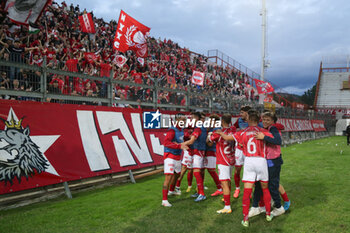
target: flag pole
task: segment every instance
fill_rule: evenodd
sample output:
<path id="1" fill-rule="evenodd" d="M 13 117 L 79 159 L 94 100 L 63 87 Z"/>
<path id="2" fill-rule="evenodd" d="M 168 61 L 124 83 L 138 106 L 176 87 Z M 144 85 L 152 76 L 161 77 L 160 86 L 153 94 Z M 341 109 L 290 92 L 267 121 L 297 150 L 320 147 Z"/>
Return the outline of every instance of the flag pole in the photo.
<path id="1" fill-rule="evenodd" d="M 266 0 L 262 0 L 262 10 L 260 15 L 262 16 L 262 40 L 261 57 L 261 76 L 260 78 L 263 82 L 265 78 L 265 74 L 266 62 L 265 60 L 266 56 Z"/>

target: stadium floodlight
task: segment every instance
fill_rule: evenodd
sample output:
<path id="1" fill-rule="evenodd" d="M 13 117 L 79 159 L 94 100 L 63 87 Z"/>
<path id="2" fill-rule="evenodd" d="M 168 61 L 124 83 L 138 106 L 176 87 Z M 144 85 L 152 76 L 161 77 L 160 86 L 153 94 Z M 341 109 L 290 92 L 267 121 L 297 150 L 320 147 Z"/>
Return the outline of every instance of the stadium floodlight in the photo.
<path id="1" fill-rule="evenodd" d="M 265 64 L 265 62 L 267 63 L 265 60 L 266 56 L 266 0 L 262 0 L 262 10 L 260 15 L 262 16 L 262 46 L 261 53 L 262 51 L 261 57 L 261 80 L 264 80 L 265 70 L 267 68 Z M 269 64 L 269 61 L 268 63 Z"/>

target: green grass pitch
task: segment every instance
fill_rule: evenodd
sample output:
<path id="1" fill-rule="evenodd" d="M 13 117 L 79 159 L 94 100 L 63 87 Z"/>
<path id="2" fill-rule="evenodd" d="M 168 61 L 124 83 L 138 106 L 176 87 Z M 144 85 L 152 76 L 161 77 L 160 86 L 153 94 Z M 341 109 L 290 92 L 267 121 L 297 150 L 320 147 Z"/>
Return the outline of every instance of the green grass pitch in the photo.
<path id="1" fill-rule="evenodd" d="M 237 199 L 231 201 L 233 213 L 226 215 L 220 215 L 215 212 L 223 207 L 220 197 L 210 197 L 202 203 L 195 203 L 189 194 L 185 193 L 187 182 L 186 177 L 182 184 L 183 195 L 176 197 L 169 197 L 169 201 L 174 205 L 170 208 L 161 207 L 161 194 L 163 175 L 157 175 L 139 180 L 137 180 L 137 184 L 126 184 L 102 189 L 83 192 L 73 195 L 73 199 L 69 200 L 61 198 L 10 210 L 0 212 L 0 232 L 4 233 L 27 232 L 77 232 L 157 232 L 161 233 L 168 232 L 304 232 L 350 232 L 350 146 L 346 146 L 345 137 L 332 137 L 290 146 L 282 149 L 284 163 L 281 174 L 281 182 L 284 186 L 292 203 L 290 210 L 280 217 L 275 218 L 269 224 L 262 215 L 250 219 L 251 226 L 244 230 L 240 223 L 242 219 L 242 195 Z M 205 185 L 210 188 L 205 192 L 208 196 L 215 191 L 215 186 L 209 174 L 205 175 Z"/>

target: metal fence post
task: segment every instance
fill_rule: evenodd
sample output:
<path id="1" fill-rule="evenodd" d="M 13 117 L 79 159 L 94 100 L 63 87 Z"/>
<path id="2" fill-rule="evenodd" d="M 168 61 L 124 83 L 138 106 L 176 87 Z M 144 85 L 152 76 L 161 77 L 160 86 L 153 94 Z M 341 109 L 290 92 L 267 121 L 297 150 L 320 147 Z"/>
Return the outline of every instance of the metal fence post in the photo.
<path id="1" fill-rule="evenodd" d="M 112 84 L 113 76 L 113 70 L 111 70 L 110 75 L 109 79 L 108 77 L 107 88 L 107 97 L 109 100 L 109 106 L 113 106 L 113 100 L 114 102 L 113 95 L 113 88 L 112 86 L 113 82 Z"/>
<path id="2" fill-rule="evenodd" d="M 153 92 L 153 102 L 155 110 L 157 108 L 158 100 L 158 80 L 157 78 L 153 79 L 155 80 Z"/>
<path id="3" fill-rule="evenodd" d="M 128 170 L 129 176 L 132 183 L 136 183 L 135 179 L 131 170 Z"/>
<path id="4" fill-rule="evenodd" d="M 42 97 L 42 102 L 46 102 L 47 90 L 47 61 L 46 56 L 44 56 L 43 61 L 42 67 L 41 80 L 41 92 L 43 96 Z"/>
<path id="5" fill-rule="evenodd" d="M 72 195 L 67 182 L 65 182 L 63 183 L 65 190 L 65 192 L 68 198 L 71 199 L 72 199 Z"/>

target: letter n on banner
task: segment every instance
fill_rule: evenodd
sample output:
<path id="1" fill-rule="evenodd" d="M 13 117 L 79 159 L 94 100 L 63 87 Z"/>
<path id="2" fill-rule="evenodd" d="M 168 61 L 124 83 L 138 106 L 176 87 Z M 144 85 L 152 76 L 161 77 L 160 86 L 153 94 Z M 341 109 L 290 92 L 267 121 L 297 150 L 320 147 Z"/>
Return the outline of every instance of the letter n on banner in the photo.
<path id="1" fill-rule="evenodd" d="M 138 142 L 138 144 L 132 135 L 126 122 L 121 112 L 113 112 L 97 111 L 96 113 L 101 131 L 104 135 L 114 131 L 120 130 L 125 140 L 120 140 L 117 136 L 113 136 L 113 141 L 116 148 L 117 157 L 121 166 L 128 166 L 136 164 L 126 144 L 127 143 L 137 158 L 141 163 L 149 163 L 153 161 L 148 148 L 143 132 L 141 124 L 140 113 L 132 113 L 131 116 L 133 127 L 135 131 L 134 134 Z"/>

